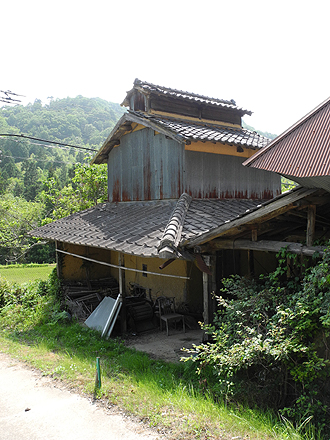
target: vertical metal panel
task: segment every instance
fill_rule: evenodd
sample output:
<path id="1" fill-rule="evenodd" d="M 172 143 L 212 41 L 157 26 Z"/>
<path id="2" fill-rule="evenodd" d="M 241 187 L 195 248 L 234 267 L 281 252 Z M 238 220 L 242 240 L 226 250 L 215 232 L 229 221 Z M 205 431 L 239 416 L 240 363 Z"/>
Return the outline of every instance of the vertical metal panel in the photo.
<path id="1" fill-rule="evenodd" d="M 153 130 L 147 128 L 128 134 L 122 137 L 120 145 L 112 150 L 109 155 L 109 189 L 109 201 L 125 201 L 152 200 L 174 198 L 179 198 L 183 191 L 183 168 L 184 146 L 175 141 L 167 138 L 161 134 L 155 134 Z"/>
<path id="2" fill-rule="evenodd" d="M 163 161 L 163 174 L 162 178 L 163 182 L 163 198 L 179 198 L 183 191 L 182 183 L 183 165 L 183 155 L 184 147 L 177 142 L 170 139 L 163 138 L 163 142 L 164 150 L 164 156 L 162 153 L 161 157 Z M 156 147 L 156 151 L 160 151 Z"/>
<path id="3" fill-rule="evenodd" d="M 132 186 L 129 193 L 127 195 L 127 200 L 142 200 L 143 180 L 142 181 L 143 171 L 143 158 L 141 154 L 143 150 L 143 146 L 146 141 L 144 134 L 144 130 L 124 136 L 121 140 L 120 148 L 125 156 L 124 165 L 125 163 L 125 169 L 123 169 L 122 178 L 123 182 L 127 181 L 127 177 L 128 173 L 131 173 Z M 128 152 L 132 154 L 130 158 Z"/>
<path id="4" fill-rule="evenodd" d="M 254 199 L 271 199 L 280 193 L 281 187 L 280 176 L 275 174 L 242 166 L 243 158 L 208 153 L 185 151 L 185 164 L 186 184 L 185 191 L 194 198 L 232 198 L 243 199 L 247 198 Z"/>
<path id="5" fill-rule="evenodd" d="M 121 197 L 122 188 L 121 187 L 121 153 L 118 148 L 114 148 L 111 153 L 112 160 L 108 160 L 108 193 L 109 201 L 120 201 Z"/>

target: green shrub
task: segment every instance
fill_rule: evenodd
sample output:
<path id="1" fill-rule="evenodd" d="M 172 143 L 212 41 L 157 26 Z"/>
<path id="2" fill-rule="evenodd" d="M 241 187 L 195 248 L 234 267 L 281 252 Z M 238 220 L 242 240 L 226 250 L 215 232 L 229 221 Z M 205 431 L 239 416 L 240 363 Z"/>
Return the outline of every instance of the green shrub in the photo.
<path id="1" fill-rule="evenodd" d="M 328 342 L 330 323 L 330 251 L 328 248 L 322 259 L 315 262 L 313 267 L 306 269 L 306 262 L 299 266 L 297 256 L 288 254 L 284 249 L 279 254 L 279 266 L 277 270 L 257 282 L 237 276 L 223 280 L 222 296 L 217 297 L 218 309 L 212 325 L 203 326 L 212 338 L 212 342 L 203 344 L 195 348 L 190 358 L 195 364 L 201 382 L 205 381 L 215 396 L 228 402 L 241 400 L 249 404 L 275 408 L 291 421 L 301 424 L 303 420 L 311 419 L 319 428 L 329 432 L 330 403 L 329 399 L 330 383 L 330 368 Z M 289 266 L 293 261 L 295 270 L 287 277 Z"/>
<path id="2" fill-rule="evenodd" d="M 15 283 L 10 283 L 0 276 L 0 324 L 1 328 L 20 330 L 31 328 L 35 325 L 53 320 L 58 320 L 60 311 L 59 295 L 60 289 L 60 283 L 56 274 L 56 270 L 53 270 L 47 281 L 36 281 L 20 285 Z"/>

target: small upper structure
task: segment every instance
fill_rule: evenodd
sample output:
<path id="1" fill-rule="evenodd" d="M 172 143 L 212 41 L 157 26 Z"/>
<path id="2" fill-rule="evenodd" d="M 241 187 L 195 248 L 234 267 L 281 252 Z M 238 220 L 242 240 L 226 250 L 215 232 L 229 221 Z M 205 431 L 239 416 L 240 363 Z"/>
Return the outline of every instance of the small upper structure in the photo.
<path id="1" fill-rule="evenodd" d="M 275 172 L 288 178 L 308 188 L 322 188 L 330 192 L 330 98 L 328 98 L 317 107 L 272 141 L 264 148 L 243 163 L 247 167 Z"/>
<path id="2" fill-rule="evenodd" d="M 251 116 L 252 112 L 238 107 L 234 100 L 230 100 L 217 99 L 197 94 L 186 92 L 152 84 L 135 79 L 133 88 L 127 94 L 121 105 L 128 107 L 131 110 L 151 114 L 159 114 L 171 116 L 176 115 L 181 117 L 194 118 L 200 121 L 204 120 L 208 122 L 212 121 L 218 123 L 232 124 L 241 128 L 241 117 L 247 114 Z"/>
<path id="3" fill-rule="evenodd" d="M 108 163 L 109 202 L 177 199 L 184 193 L 199 199 L 259 199 L 268 200 L 280 194 L 280 178 L 275 174 L 262 171 L 248 170 L 240 165 L 261 148 L 266 146 L 269 140 L 255 132 L 242 128 L 242 116 L 251 114 L 250 111 L 238 107 L 233 100 L 228 101 L 158 86 L 136 79 L 132 88 L 127 94 L 122 104 L 128 107 L 128 112 L 123 115 L 93 160 L 93 164 Z"/>

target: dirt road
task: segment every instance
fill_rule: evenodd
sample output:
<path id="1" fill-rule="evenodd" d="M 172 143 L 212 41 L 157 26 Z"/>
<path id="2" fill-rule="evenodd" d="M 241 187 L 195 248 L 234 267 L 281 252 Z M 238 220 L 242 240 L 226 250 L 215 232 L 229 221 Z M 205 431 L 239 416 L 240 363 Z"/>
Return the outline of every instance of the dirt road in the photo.
<path id="1" fill-rule="evenodd" d="M 50 379 L 42 376 L 39 372 L 28 369 L 24 365 L 0 352 L 0 440 L 68 440 L 155 440 L 160 438 L 154 431 L 148 430 L 142 425 L 129 419 L 122 414 L 112 413 L 84 398 L 79 395 L 56 387 L 56 383 Z"/>

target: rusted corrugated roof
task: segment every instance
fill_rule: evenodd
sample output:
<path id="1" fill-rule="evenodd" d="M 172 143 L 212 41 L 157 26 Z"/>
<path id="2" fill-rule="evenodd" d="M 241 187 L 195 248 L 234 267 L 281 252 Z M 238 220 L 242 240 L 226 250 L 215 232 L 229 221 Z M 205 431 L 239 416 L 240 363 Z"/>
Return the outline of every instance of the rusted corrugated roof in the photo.
<path id="1" fill-rule="evenodd" d="M 178 99 L 198 102 L 204 104 L 237 110 L 243 115 L 246 114 L 250 115 L 253 113 L 251 111 L 238 107 L 233 99 L 232 100 L 228 100 L 213 98 L 202 95 L 197 94 L 184 91 L 161 86 L 135 79 L 133 87 L 127 94 L 126 98 L 121 105 L 125 106 L 129 106 L 129 99 L 132 94 L 134 90 L 138 90 L 142 93 L 146 95 L 152 93 L 159 95 L 166 96 L 170 96 Z"/>
<path id="2" fill-rule="evenodd" d="M 293 177 L 307 177 L 326 176 L 330 175 L 330 97 L 278 137 L 271 141 L 268 146 L 261 150 L 243 163 L 243 165 L 275 172 L 284 175 Z"/>

